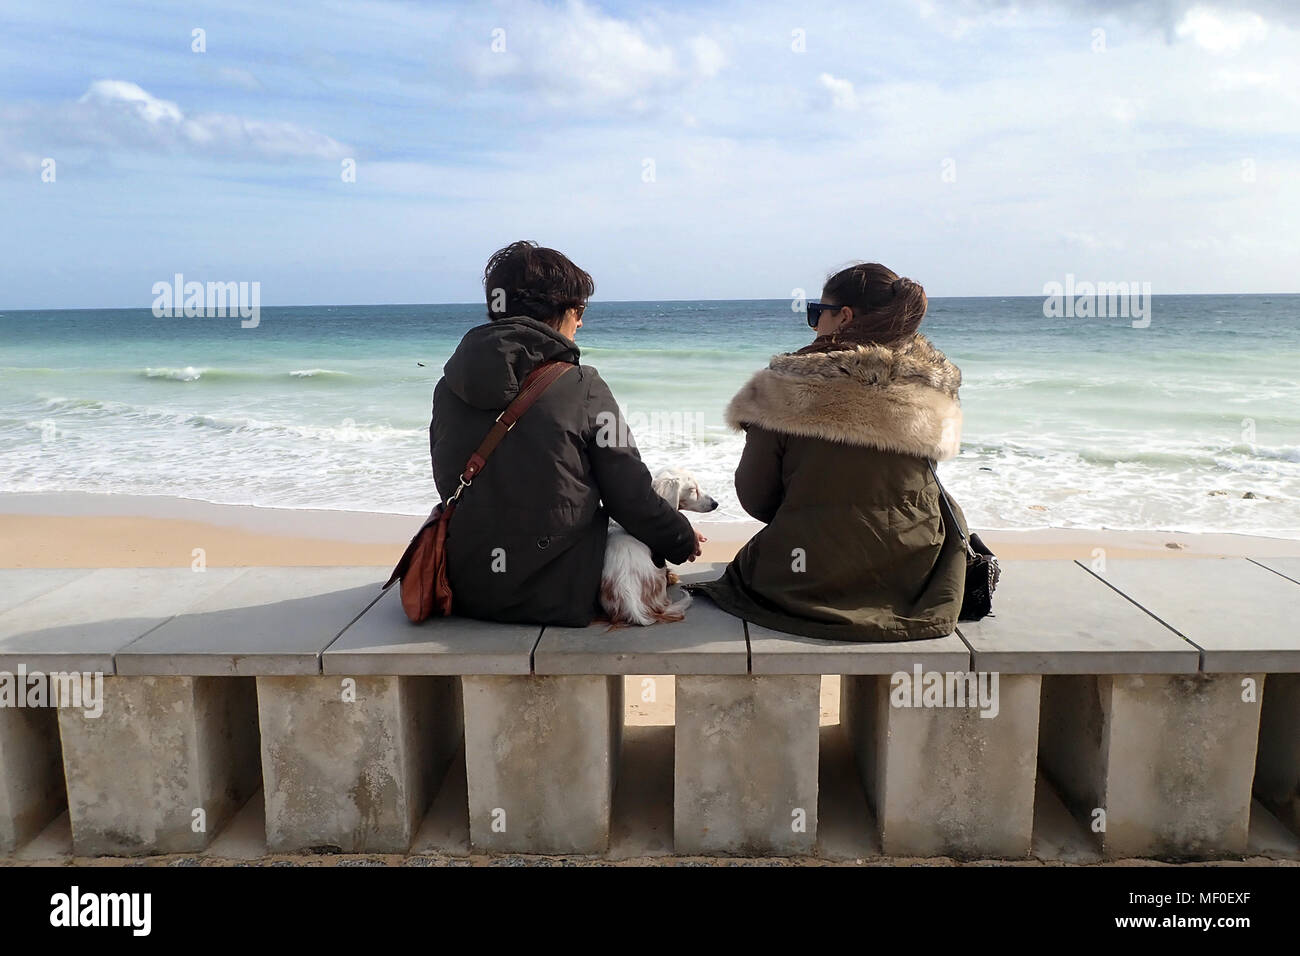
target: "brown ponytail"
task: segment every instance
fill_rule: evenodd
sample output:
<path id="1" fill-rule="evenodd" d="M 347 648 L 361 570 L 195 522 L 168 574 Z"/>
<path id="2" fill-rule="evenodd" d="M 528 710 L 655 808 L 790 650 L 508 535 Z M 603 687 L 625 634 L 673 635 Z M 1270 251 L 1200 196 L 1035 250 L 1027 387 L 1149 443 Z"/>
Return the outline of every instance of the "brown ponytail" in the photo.
<path id="1" fill-rule="evenodd" d="M 831 335 L 820 338 L 802 351 L 823 351 L 859 345 L 898 346 L 915 335 L 928 308 L 928 300 L 922 286 L 912 279 L 900 276 L 879 263 L 858 263 L 828 277 L 823 289 L 823 299 L 853 309 L 853 318 Z"/>

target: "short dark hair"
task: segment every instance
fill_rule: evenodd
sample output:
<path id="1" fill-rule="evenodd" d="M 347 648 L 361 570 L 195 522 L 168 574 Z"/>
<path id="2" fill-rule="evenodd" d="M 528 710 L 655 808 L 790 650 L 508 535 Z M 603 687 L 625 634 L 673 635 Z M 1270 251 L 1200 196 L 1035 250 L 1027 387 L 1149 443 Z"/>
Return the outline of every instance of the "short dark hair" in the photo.
<path id="1" fill-rule="evenodd" d="M 484 286 L 489 319 L 523 315 L 557 327 L 567 309 L 583 307 L 596 288 L 592 277 L 557 250 L 541 247 L 535 241 L 516 241 L 495 252 L 490 258 L 484 271 Z"/>

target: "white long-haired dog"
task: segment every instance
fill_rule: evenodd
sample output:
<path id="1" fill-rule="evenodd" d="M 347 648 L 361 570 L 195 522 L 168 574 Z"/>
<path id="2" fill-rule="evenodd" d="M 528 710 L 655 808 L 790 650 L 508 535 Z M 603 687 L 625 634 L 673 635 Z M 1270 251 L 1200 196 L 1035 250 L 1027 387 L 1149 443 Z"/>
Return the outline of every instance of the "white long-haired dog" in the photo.
<path id="1" fill-rule="evenodd" d="M 611 626 L 640 625 L 681 621 L 691 600 L 688 594 L 675 602 L 669 600 L 668 586 L 676 580 L 667 568 L 656 567 L 649 547 L 611 521 L 603 568 L 600 596 L 602 605 Z M 709 512 L 719 507 L 715 500 L 702 492 L 694 477 L 681 469 L 664 469 L 653 479 L 652 486 L 658 494 L 680 511 Z"/>

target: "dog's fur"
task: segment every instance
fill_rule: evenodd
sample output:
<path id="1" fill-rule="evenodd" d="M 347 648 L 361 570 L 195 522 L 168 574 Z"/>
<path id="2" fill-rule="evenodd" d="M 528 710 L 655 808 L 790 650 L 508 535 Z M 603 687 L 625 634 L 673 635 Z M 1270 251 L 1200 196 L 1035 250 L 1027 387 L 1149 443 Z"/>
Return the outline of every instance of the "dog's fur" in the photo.
<path id="1" fill-rule="evenodd" d="M 657 623 L 682 621 L 691 599 L 688 594 L 676 602 L 669 601 L 668 586 L 677 580 L 668 569 L 656 567 L 649 547 L 611 521 L 603 568 L 600 599 L 609 623 L 615 627 L 634 625 L 646 626 Z M 697 481 L 687 472 L 677 469 L 665 469 L 654 478 L 652 486 L 657 493 L 677 509 L 685 511 L 708 512 L 717 508 L 717 501 L 702 492 Z"/>
<path id="2" fill-rule="evenodd" d="M 919 333 L 901 347 L 858 346 L 836 351 L 777 355 L 736 394 L 725 411 L 728 424 L 737 430 L 752 424 L 777 432 L 860 445 L 942 461 L 956 457 L 960 447 L 962 412 L 958 399 L 961 371 Z"/>

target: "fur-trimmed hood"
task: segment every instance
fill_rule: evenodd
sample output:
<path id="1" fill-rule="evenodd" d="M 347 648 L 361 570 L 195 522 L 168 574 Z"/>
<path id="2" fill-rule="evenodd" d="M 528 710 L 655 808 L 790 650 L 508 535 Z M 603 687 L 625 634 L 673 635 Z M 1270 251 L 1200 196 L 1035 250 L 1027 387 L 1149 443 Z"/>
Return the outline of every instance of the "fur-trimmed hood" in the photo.
<path id="1" fill-rule="evenodd" d="M 902 346 L 861 345 L 834 351 L 777 355 L 734 396 L 726 411 L 727 423 L 736 430 L 752 424 L 775 432 L 866 446 L 942 461 L 955 457 L 959 451 L 962 419 L 958 395 L 961 371 L 919 333 Z"/>

